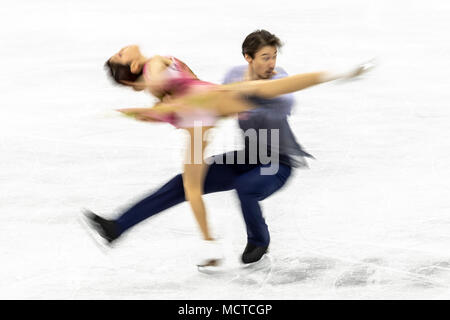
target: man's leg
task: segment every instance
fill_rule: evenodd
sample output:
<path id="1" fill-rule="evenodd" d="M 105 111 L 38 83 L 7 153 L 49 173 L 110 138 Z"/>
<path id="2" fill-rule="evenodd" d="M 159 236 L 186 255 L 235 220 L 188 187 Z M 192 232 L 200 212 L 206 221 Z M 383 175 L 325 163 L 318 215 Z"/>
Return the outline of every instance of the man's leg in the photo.
<path id="1" fill-rule="evenodd" d="M 108 220 L 92 214 L 90 218 L 94 223 L 100 234 L 110 242 L 114 241 L 124 232 L 140 222 L 160 212 L 185 201 L 185 196 L 182 175 L 178 174 L 168 182 L 155 192 L 138 202 L 124 212 L 115 220 Z M 237 175 L 232 166 L 221 164 L 217 164 L 213 163 L 209 168 L 205 179 L 204 192 L 207 193 L 217 192 L 230 190 L 234 188 L 234 182 Z"/>
<path id="2" fill-rule="evenodd" d="M 182 175 L 178 174 L 155 192 L 137 203 L 128 209 L 115 220 L 119 227 L 121 233 L 122 233 L 140 222 L 160 212 L 185 201 L 185 198 L 183 184 Z"/>
<path id="3" fill-rule="evenodd" d="M 274 175 L 260 175 L 260 167 L 256 168 L 241 175 L 236 180 L 236 188 L 241 204 L 244 219 L 246 224 L 248 240 L 247 247 L 242 257 L 243 262 L 247 263 L 259 260 L 266 251 L 270 242 L 270 235 L 258 202 L 268 197 L 283 186 L 291 174 L 291 167 L 284 165 L 280 165 L 278 172 Z"/>
<path id="4" fill-rule="evenodd" d="M 117 219 L 113 220 L 106 219 L 91 212 L 86 212 L 85 214 L 88 219 L 89 224 L 105 239 L 110 243 L 118 238 L 127 230 L 133 226 L 157 213 L 162 211 L 184 201 L 185 201 L 182 177 L 180 173 L 155 192 L 135 204 L 120 215 Z"/>

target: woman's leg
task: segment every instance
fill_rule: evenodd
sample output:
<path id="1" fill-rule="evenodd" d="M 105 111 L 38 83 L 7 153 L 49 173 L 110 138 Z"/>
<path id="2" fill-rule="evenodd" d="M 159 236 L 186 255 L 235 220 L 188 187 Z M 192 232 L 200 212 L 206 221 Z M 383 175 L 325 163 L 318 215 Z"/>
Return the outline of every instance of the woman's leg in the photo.
<path id="1" fill-rule="evenodd" d="M 374 66 L 372 62 L 368 62 L 339 73 L 333 72 L 318 72 L 299 74 L 278 79 L 270 80 L 259 80 L 240 82 L 223 85 L 220 88 L 227 90 L 232 90 L 244 94 L 257 96 L 270 99 L 281 95 L 298 91 L 316 85 L 326 82 L 339 79 L 349 79 L 358 76 L 371 70 Z"/>
<path id="2" fill-rule="evenodd" d="M 342 73 L 322 72 L 318 72 L 299 74 L 279 79 L 246 81 L 217 86 L 205 92 L 188 94 L 176 99 L 169 103 L 158 103 L 152 108 L 144 108 L 122 109 L 119 111 L 143 121 L 164 121 L 171 122 L 170 115 L 177 113 L 183 110 L 189 111 L 191 108 L 204 109 L 210 109 L 218 116 L 225 116 L 234 114 L 251 109 L 255 107 L 240 97 L 240 95 L 252 95 L 270 99 L 281 95 L 298 91 L 316 85 L 326 82 L 339 79 L 349 79 L 360 75 L 372 69 L 373 65 L 370 63 L 366 63 Z"/>
<path id="3" fill-rule="evenodd" d="M 199 226 L 203 236 L 204 240 L 213 240 L 213 239 L 209 231 L 206 214 L 206 210 L 202 196 L 204 192 L 203 188 L 205 176 L 208 168 L 207 164 L 204 161 L 203 156 L 206 145 L 203 141 L 203 133 L 211 127 L 198 127 L 196 128 L 186 128 L 189 134 L 189 145 L 187 149 L 187 157 L 184 166 L 183 179 L 183 183 L 186 199 L 189 203 Z"/>
<path id="4" fill-rule="evenodd" d="M 325 82 L 324 80 L 328 81 L 324 76 L 325 72 L 318 72 L 312 73 L 299 74 L 279 79 L 269 80 L 257 80 L 233 83 L 220 86 L 225 90 L 232 90 L 244 94 L 258 96 L 264 98 L 273 98 L 285 94 L 294 92 Z"/>

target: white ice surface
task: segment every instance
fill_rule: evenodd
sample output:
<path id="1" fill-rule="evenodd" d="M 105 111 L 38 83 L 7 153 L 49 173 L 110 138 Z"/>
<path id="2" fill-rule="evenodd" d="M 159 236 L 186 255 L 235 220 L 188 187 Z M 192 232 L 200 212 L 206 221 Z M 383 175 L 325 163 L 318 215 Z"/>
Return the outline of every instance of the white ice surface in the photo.
<path id="1" fill-rule="evenodd" d="M 450 5 L 447 1 L 184 1 L 2 1 L 0 13 L 0 299 L 416 299 L 450 299 L 450 117 L 449 98 L 450 42 L 448 38 Z M 227 272 L 207 276 L 196 271 L 193 259 L 200 236 L 187 204 L 179 205 L 137 226 L 113 249 L 105 254 L 93 243 L 76 219 L 84 206 L 111 218 L 180 171 L 183 133 L 168 125 L 143 124 L 116 116 L 112 110 L 122 107 L 151 105 L 149 96 L 111 85 L 102 67 L 105 60 L 122 46 L 137 42 L 146 54 L 172 54 L 184 60 L 204 80 L 220 82 L 228 67 L 245 63 L 239 51 L 245 34 L 262 27 L 278 35 L 285 43 L 277 62 L 291 74 L 345 66 L 376 56 L 380 66 L 363 80 L 345 84 L 329 84 L 296 93 L 297 105 L 290 121 L 299 140 L 316 158 L 307 170 L 298 170 L 285 188 L 261 203 L 272 235 L 270 257 L 254 270 L 239 270 L 238 259 L 246 241 L 245 229 L 234 191 L 205 196 L 213 231 L 222 238 L 229 266 Z M 222 122 L 210 152 L 229 150 L 240 143 L 235 134 L 236 124 L 233 119 Z"/>

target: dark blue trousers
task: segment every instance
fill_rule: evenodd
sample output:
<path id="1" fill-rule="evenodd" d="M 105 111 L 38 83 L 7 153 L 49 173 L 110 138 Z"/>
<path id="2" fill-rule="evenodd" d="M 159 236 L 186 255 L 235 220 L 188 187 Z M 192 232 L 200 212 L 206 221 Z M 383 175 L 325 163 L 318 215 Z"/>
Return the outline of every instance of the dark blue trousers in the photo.
<path id="1" fill-rule="evenodd" d="M 282 187 L 290 176 L 291 172 L 291 167 L 280 163 L 278 172 L 274 175 L 261 175 L 260 169 L 264 165 L 230 164 L 215 164 L 210 165 L 205 179 L 204 190 L 205 194 L 236 189 L 240 202 L 247 231 L 248 241 L 259 246 L 265 246 L 269 245 L 270 237 L 268 229 L 258 202 L 264 199 Z M 122 214 L 116 221 L 123 232 L 140 222 L 162 211 L 185 201 L 185 197 L 182 178 L 182 174 L 178 174 L 168 182 L 155 192 L 134 205 Z"/>

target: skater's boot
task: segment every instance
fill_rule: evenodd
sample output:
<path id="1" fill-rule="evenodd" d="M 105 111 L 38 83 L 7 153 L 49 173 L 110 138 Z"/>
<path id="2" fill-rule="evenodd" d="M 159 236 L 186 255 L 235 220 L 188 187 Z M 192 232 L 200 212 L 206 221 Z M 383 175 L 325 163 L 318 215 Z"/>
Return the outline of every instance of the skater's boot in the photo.
<path id="1" fill-rule="evenodd" d="M 259 261 L 268 250 L 268 246 L 258 246 L 248 242 L 246 247 L 243 253 L 241 258 L 243 263 L 247 264 Z"/>
<path id="2" fill-rule="evenodd" d="M 90 226 L 103 238 L 110 244 L 120 236 L 120 230 L 117 224 L 114 220 L 108 220 L 101 217 L 90 211 L 85 211 L 84 214 Z"/>
<path id="3" fill-rule="evenodd" d="M 223 254 L 221 244 L 216 240 L 202 240 L 199 247 L 196 258 L 198 267 L 212 267 L 219 266 L 223 261 Z"/>

